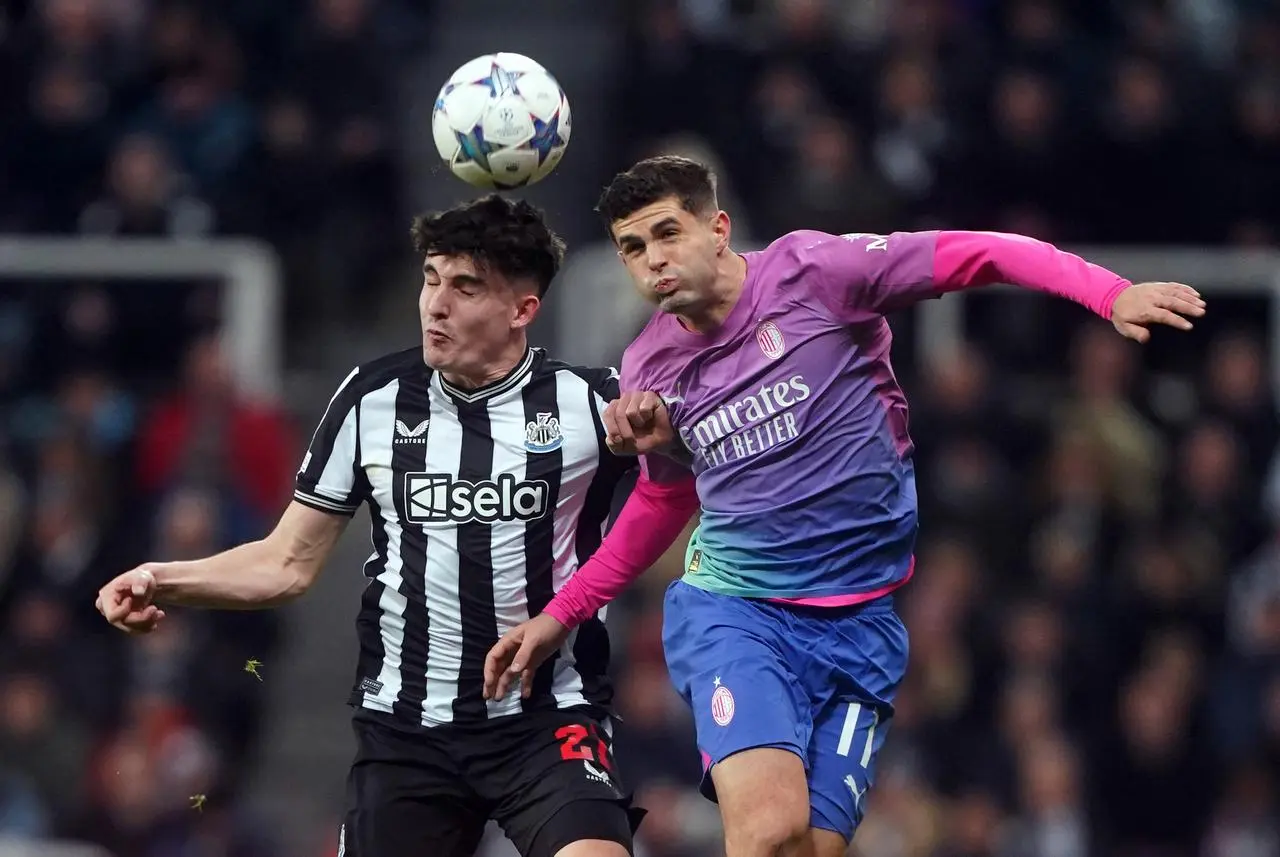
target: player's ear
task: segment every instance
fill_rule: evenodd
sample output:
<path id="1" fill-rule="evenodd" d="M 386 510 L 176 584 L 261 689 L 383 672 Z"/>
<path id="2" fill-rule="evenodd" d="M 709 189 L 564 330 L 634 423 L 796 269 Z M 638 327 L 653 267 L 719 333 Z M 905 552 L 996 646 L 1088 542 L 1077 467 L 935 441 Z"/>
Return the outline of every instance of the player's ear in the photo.
<path id="1" fill-rule="evenodd" d="M 729 247 L 731 234 L 731 222 L 728 213 L 720 209 L 714 216 L 712 223 L 712 228 L 716 238 L 717 253 L 725 253 Z"/>
<path id="2" fill-rule="evenodd" d="M 541 301 L 535 292 L 518 291 L 513 309 L 511 325 L 514 329 L 527 327 L 536 317 Z"/>

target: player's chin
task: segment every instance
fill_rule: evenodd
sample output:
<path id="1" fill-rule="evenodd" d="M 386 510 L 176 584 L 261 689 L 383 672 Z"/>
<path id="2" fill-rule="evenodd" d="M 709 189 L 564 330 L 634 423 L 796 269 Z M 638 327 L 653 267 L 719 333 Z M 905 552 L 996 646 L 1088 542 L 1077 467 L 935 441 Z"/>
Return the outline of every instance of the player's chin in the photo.
<path id="1" fill-rule="evenodd" d="M 697 303 L 694 299 L 680 291 L 676 291 L 658 297 L 657 304 L 658 308 L 665 313 L 674 314 L 684 313 L 693 307 Z"/>
<path id="2" fill-rule="evenodd" d="M 444 372 L 453 371 L 456 360 L 456 355 L 448 342 L 435 343 L 428 339 L 423 344 L 423 357 L 426 364 L 433 369 Z"/>

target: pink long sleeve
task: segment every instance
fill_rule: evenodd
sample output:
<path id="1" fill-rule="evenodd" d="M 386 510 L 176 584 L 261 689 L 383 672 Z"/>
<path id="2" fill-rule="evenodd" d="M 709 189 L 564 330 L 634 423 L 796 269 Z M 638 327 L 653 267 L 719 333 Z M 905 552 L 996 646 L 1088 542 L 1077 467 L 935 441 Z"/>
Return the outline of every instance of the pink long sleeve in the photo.
<path id="1" fill-rule="evenodd" d="M 578 570 L 545 608 L 545 612 L 567 627 L 574 627 L 592 616 L 621 593 L 630 583 L 655 563 L 674 542 L 699 506 L 693 476 L 668 483 L 656 483 L 642 474 L 614 524 L 598 549 Z"/>
<path id="2" fill-rule="evenodd" d="M 1132 283 L 1110 271 L 1041 241 L 1018 235 L 990 232 L 942 231 L 937 234 L 933 279 L 935 290 L 945 292 L 1000 283 L 1046 292 L 1078 302 L 1109 321 L 1116 297 Z"/>

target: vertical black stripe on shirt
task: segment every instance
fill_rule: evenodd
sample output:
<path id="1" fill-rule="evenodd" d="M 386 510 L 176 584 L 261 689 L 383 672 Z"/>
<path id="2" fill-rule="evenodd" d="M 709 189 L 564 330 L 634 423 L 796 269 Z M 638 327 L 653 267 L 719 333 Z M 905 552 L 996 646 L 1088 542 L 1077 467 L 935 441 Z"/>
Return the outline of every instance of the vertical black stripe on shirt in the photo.
<path id="1" fill-rule="evenodd" d="M 497 624 L 494 605 L 491 525 L 480 521 L 462 521 L 457 527 L 460 615 L 462 634 L 457 696 L 452 705 L 456 721 L 483 720 L 488 715 L 483 693 L 483 670 L 485 657 L 497 638 Z M 487 400 L 473 403 L 458 403 L 458 413 L 462 434 L 458 479 L 474 484 L 493 480 L 494 442 L 491 431 Z"/>
<path id="2" fill-rule="evenodd" d="M 611 708 L 613 697 L 613 689 L 608 677 L 608 667 L 611 654 L 611 644 L 605 623 L 598 618 L 593 617 L 586 620 L 578 627 L 573 649 L 575 667 L 581 678 L 583 687 L 583 696 L 590 702 L 607 709 Z"/>
<path id="3" fill-rule="evenodd" d="M 596 432 L 598 448 L 598 465 L 585 497 L 576 532 L 575 549 L 580 566 L 599 548 L 603 538 L 603 528 L 611 513 L 615 492 L 621 479 L 636 463 L 633 458 L 622 458 L 612 455 L 607 446 L 602 422 L 596 407 L 596 393 L 587 391 L 587 407 Z"/>
<path id="4" fill-rule="evenodd" d="M 393 496 L 397 517 L 402 527 L 400 546 L 402 584 L 399 591 L 406 599 L 400 671 L 401 688 L 393 707 L 393 713 L 397 719 L 417 726 L 422 720 L 422 706 L 426 695 L 427 647 L 430 620 L 426 604 L 425 587 L 427 536 L 421 525 L 411 522 L 406 507 L 405 481 L 407 472 L 423 472 L 430 433 L 429 422 L 425 433 L 415 438 L 402 438 L 393 423 L 384 429 L 392 434 L 392 452 Z M 429 374 L 425 371 L 402 375 L 396 399 L 394 418 L 412 429 L 430 419 Z"/>
<path id="5" fill-rule="evenodd" d="M 370 390 L 369 379 L 357 372 L 347 380 L 343 387 L 335 393 L 317 427 L 307 450 L 309 457 L 296 478 L 296 485 L 311 493 L 319 481 L 335 451 L 337 439 L 346 420 L 353 408 L 357 409 L 361 399 Z M 357 445 L 357 454 L 350 463 L 353 469 L 358 471 L 360 465 Z"/>
<path id="6" fill-rule="evenodd" d="M 608 449 L 594 391 L 587 391 L 587 406 L 595 428 L 598 441 L 598 465 L 585 497 L 576 532 L 575 549 L 580 566 L 599 548 L 603 538 L 604 523 L 609 519 L 616 489 L 623 476 L 635 465 L 634 460 L 616 457 Z M 610 656 L 610 641 L 605 625 L 600 619 L 592 617 L 579 626 L 573 649 L 576 668 L 582 678 L 584 697 L 593 702 L 608 708 L 613 698 L 607 673 Z"/>
<path id="7" fill-rule="evenodd" d="M 319 478 L 332 454 L 338 434 L 347 416 L 369 389 L 359 372 L 354 372 L 331 399 L 319 423 L 309 446 L 309 451 L 312 457 L 304 471 L 304 475 L 310 478 L 313 482 Z"/>
<path id="8" fill-rule="evenodd" d="M 545 516 L 529 523 L 525 531 L 525 552 L 526 593 L 529 615 L 533 617 L 543 611 L 554 595 L 554 526 L 563 471 L 563 450 L 559 447 L 542 453 L 530 452 L 526 460 L 526 481 L 547 483 L 546 510 Z M 562 417 L 558 399 L 557 373 L 552 372 L 534 378 L 523 389 L 524 418 L 526 423 L 538 423 L 541 415 L 543 420 L 561 422 Z M 560 653 L 554 653 L 535 673 L 531 696 L 522 703 L 526 710 L 544 706 L 552 688 L 555 665 Z"/>
<path id="9" fill-rule="evenodd" d="M 351 696 L 351 704 L 358 706 L 362 703 L 366 692 L 361 685 L 366 679 L 377 682 L 385 652 L 379 621 L 381 613 L 380 605 L 382 594 L 387 586 L 377 577 L 386 569 L 389 537 L 383 511 L 378 503 L 368 500 L 371 523 L 371 537 L 375 554 L 365 566 L 364 573 L 368 582 L 361 596 L 361 606 L 356 622 L 359 650 L 356 679 Z M 357 466 L 356 490 L 361 497 L 371 498 L 372 489 L 363 467 Z M 357 409 L 357 465 L 360 461 L 361 412 Z"/>

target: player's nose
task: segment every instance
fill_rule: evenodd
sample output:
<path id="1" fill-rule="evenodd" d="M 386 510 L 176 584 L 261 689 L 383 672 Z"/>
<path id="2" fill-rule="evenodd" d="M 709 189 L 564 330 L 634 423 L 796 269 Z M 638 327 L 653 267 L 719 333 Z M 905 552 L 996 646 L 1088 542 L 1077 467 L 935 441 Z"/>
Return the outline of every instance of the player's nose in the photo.
<path id="1" fill-rule="evenodd" d="M 435 289 L 426 291 L 422 303 L 422 307 L 425 316 L 432 318 L 443 318 L 448 315 L 449 307 L 449 298 L 445 289 Z"/>

